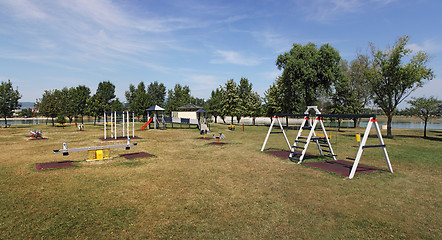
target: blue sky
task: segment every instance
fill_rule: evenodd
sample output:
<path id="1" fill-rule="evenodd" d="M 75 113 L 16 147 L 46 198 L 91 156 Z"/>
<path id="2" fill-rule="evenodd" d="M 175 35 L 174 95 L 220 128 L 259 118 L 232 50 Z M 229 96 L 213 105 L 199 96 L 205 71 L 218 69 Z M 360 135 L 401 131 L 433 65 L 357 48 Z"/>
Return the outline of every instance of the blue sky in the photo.
<path id="1" fill-rule="evenodd" d="M 247 77 L 261 97 L 280 73 L 274 64 L 279 54 L 290 50 L 293 43 L 305 44 L 311 42 L 320 45 L 328 42 L 340 52 L 341 57 L 350 61 L 355 58 L 357 53 L 369 53 L 369 41 L 382 50 L 393 44 L 397 38 L 404 35 L 410 35 L 409 48 L 416 51 L 424 50 L 432 57 L 429 65 L 435 72 L 436 78 L 415 92 L 413 96 L 435 96 L 442 100 L 442 32 L 440 26 L 442 22 L 442 0 L 269 0 L 237 1 L 169 0 L 165 1 L 133 0 L 0 0 L 0 81 L 10 79 L 23 95 L 22 101 L 34 101 L 42 96 L 43 90 L 84 85 L 89 86 L 94 94 L 99 81 L 108 80 L 115 84 L 117 96 L 124 101 L 124 93 L 131 84 L 137 85 L 141 80 L 147 84 L 154 81 L 163 82 L 169 90 L 177 83 L 190 86 L 193 96 L 208 99 L 211 91 L 232 78 L 238 82 L 241 77 Z"/>

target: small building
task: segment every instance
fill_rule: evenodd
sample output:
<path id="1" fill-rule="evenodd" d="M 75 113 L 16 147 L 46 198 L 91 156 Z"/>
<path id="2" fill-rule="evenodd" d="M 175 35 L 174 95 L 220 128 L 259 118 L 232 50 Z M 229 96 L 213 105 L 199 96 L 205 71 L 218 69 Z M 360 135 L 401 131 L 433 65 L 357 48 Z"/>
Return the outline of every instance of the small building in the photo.
<path id="1" fill-rule="evenodd" d="M 183 106 L 177 108 L 177 111 L 172 111 L 171 116 L 174 118 L 181 118 L 198 119 L 198 116 L 197 111 L 201 109 L 203 107 L 192 104 L 187 104 Z"/>

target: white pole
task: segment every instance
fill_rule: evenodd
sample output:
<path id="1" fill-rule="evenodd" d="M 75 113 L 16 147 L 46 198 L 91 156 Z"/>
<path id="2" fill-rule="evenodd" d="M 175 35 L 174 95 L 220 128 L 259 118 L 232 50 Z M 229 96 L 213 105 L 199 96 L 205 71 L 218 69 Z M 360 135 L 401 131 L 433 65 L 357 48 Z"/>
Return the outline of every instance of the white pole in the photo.
<path id="1" fill-rule="evenodd" d="M 372 121 L 373 117 L 372 119 L 371 117 L 368 123 L 362 140 L 360 145 L 353 165 L 349 176 L 349 179 L 352 179 L 354 176 L 357 169 L 358 164 L 361 157 L 362 156 L 363 148 L 365 145 L 369 135 L 372 125 L 373 122 Z"/>
<path id="2" fill-rule="evenodd" d="M 110 120 L 111 126 L 111 138 L 115 137 L 114 136 L 114 113 L 113 112 L 109 112 L 111 113 L 111 122 Z"/>
<path id="3" fill-rule="evenodd" d="M 385 159 L 388 166 L 390 172 L 393 173 L 393 171 L 389 158 L 385 145 L 385 144 L 383 140 L 381 132 L 379 128 L 379 126 L 376 119 L 374 119 L 375 126 L 379 140 L 380 144 L 385 146 L 383 147 L 382 147 Z"/>
<path id="4" fill-rule="evenodd" d="M 104 112 L 104 139 L 106 139 L 106 112 Z"/>
<path id="5" fill-rule="evenodd" d="M 134 128 L 135 130 L 134 125 L 134 112 L 132 112 L 132 126 L 133 130 L 132 128 L 133 133 L 133 137 L 135 137 L 134 134 Z"/>
<path id="6" fill-rule="evenodd" d="M 115 126 L 114 125 L 115 132 L 115 136 L 114 136 L 116 140 L 117 138 L 117 114 L 115 110 L 114 114 Z"/>
<path id="7" fill-rule="evenodd" d="M 278 118 L 276 117 L 278 116 L 274 116 L 272 119 L 271 124 L 270 126 L 267 134 L 261 149 L 261 151 L 263 151 L 267 142 L 271 131 L 274 124 L 274 119 Z"/>
<path id="8" fill-rule="evenodd" d="M 122 129 L 122 136 L 125 137 L 125 115 L 123 111 L 122 116 L 122 122 L 123 120 Z"/>
<path id="9" fill-rule="evenodd" d="M 130 137 L 129 133 L 130 127 L 129 112 L 128 111 L 126 112 L 127 118 L 127 123 L 126 121 L 127 129 L 127 138 L 131 138 Z"/>

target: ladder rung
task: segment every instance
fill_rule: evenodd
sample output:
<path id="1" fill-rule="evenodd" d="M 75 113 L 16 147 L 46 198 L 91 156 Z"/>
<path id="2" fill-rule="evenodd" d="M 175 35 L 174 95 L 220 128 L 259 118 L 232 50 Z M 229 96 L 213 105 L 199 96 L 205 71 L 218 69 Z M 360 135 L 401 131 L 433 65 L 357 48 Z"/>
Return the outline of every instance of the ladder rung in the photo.
<path id="1" fill-rule="evenodd" d="M 320 145 L 321 147 L 325 147 L 329 148 L 330 146 L 329 145 L 321 144 Z"/>
<path id="2" fill-rule="evenodd" d="M 320 149 L 324 152 L 332 152 L 330 150 Z"/>
<path id="3" fill-rule="evenodd" d="M 302 143 L 306 144 L 308 142 L 297 140 L 295 140 L 295 142 Z"/>
<path id="4" fill-rule="evenodd" d="M 302 127 L 302 129 L 304 129 L 309 130 L 313 127 L 306 126 Z"/>
<path id="5" fill-rule="evenodd" d="M 361 147 L 364 148 L 369 148 L 382 147 L 386 147 L 385 143 L 384 145 L 368 145 Z"/>
<path id="6" fill-rule="evenodd" d="M 296 146 L 292 146 L 292 148 L 304 149 L 304 147 Z"/>
<path id="7" fill-rule="evenodd" d="M 301 138 L 306 139 L 309 137 L 307 136 L 300 136 L 297 138 Z"/>
<path id="8" fill-rule="evenodd" d="M 300 152 L 296 152 L 292 151 L 289 153 L 297 155 L 302 155 L 302 153 Z"/>

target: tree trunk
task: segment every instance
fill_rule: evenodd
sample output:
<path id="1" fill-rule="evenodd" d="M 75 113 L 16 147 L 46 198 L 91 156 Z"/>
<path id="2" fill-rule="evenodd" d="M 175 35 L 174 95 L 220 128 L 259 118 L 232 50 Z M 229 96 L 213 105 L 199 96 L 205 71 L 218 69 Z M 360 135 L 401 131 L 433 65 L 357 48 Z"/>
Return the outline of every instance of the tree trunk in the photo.
<path id="1" fill-rule="evenodd" d="M 215 115 L 214 118 L 215 116 L 215 121 L 213 122 L 217 123 L 217 117 L 219 117 Z"/>
<path id="2" fill-rule="evenodd" d="M 428 137 L 427 136 L 426 131 L 428 118 L 425 118 L 424 125 L 424 138 Z"/>
<path id="3" fill-rule="evenodd" d="M 96 123 L 97 116 L 94 116 L 94 125 L 95 127 Z"/>
<path id="4" fill-rule="evenodd" d="M 339 119 L 338 122 L 338 132 L 340 132 L 341 125 L 341 121 L 343 120 Z"/>
<path id="5" fill-rule="evenodd" d="M 252 120 L 253 126 L 257 125 L 256 124 L 256 117 L 253 117 Z"/>
<path id="6" fill-rule="evenodd" d="M 234 118 L 232 114 L 231 119 L 231 123 L 233 126 L 233 120 Z"/>
<path id="7" fill-rule="evenodd" d="M 83 121 L 83 117 L 85 116 L 81 115 L 81 123 L 84 124 Z"/>
<path id="8" fill-rule="evenodd" d="M 392 123 L 393 113 L 389 113 L 388 115 L 387 113 L 387 137 L 392 137 L 391 124 Z"/>
<path id="9" fill-rule="evenodd" d="M 6 116 L 4 117 L 5 121 L 5 126 L 3 127 L 7 128 L 7 117 Z"/>
<path id="10" fill-rule="evenodd" d="M 53 128 L 55 126 L 54 119 L 55 118 L 51 117 L 52 123 Z"/>

